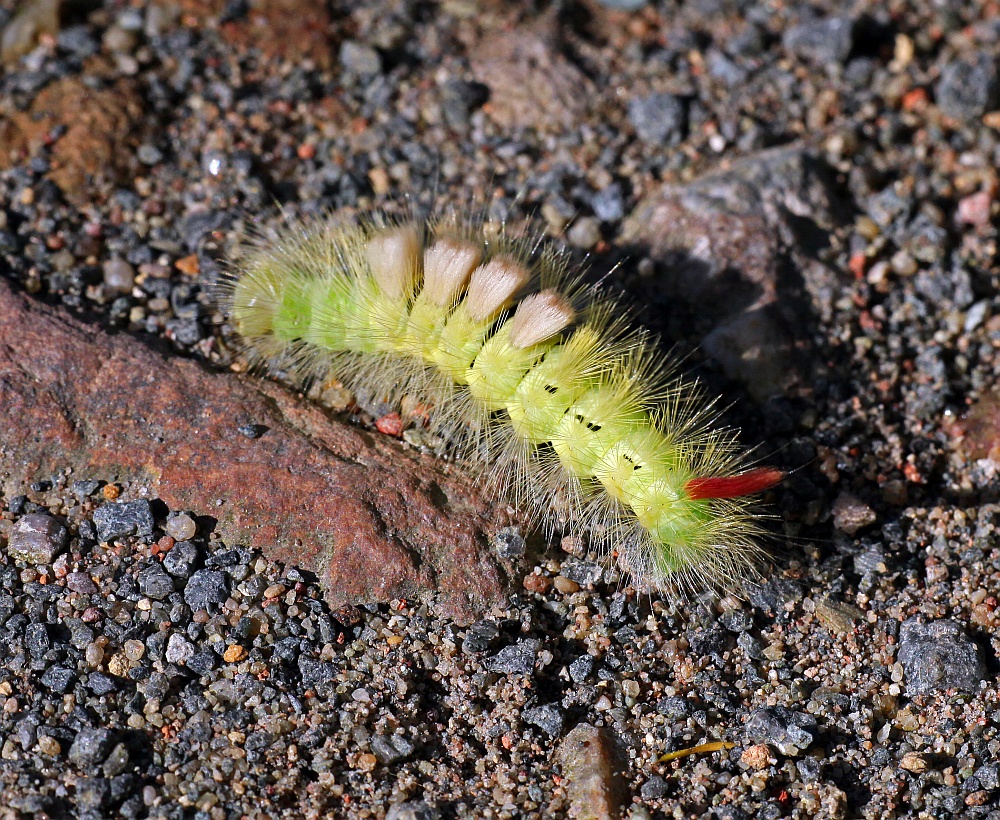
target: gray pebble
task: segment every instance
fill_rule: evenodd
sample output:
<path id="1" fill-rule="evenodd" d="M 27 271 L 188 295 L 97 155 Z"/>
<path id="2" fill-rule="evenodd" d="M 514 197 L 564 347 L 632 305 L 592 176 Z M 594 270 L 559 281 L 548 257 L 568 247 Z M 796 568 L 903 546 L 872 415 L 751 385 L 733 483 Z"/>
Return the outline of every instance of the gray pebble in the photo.
<path id="1" fill-rule="evenodd" d="M 138 575 L 139 586 L 142 593 L 148 597 L 157 600 L 162 600 L 168 597 L 174 590 L 173 580 L 164 569 L 161 564 L 157 562 L 145 567 Z"/>
<path id="2" fill-rule="evenodd" d="M 506 527 L 499 530 L 494 537 L 494 544 L 498 555 L 503 558 L 517 558 L 522 557 L 525 553 L 525 541 L 518 527 Z"/>
<path id="3" fill-rule="evenodd" d="M 100 672 L 94 672 L 89 675 L 86 684 L 87 688 L 96 695 L 100 697 L 111 693 L 117 691 L 118 685 L 112 677 Z"/>
<path id="4" fill-rule="evenodd" d="M 569 666 L 569 673 L 571 678 L 575 683 L 580 684 L 585 682 L 593 670 L 594 664 L 594 657 L 586 653 L 572 661 Z"/>
<path id="5" fill-rule="evenodd" d="M 105 759 L 102 770 L 106 777 L 114 777 L 122 773 L 128 767 L 129 761 L 129 755 L 127 747 L 122 743 L 117 743 Z"/>
<path id="6" fill-rule="evenodd" d="M 1000 763 L 993 762 L 981 766 L 975 773 L 976 778 L 983 789 L 994 790 L 1000 789 Z"/>
<path id="7" fill-rule="evenodd" d="M 388 765 L 404 759 L 412 754 L 414 750 L 414 744 L 404 736 L 395 735 L 379 735 L 372 739 L 371 744 L 372 751 L 381 764 Z"/>
<path id="8" fill-rule="evenodd" d="M 300 673 L 302 677 L 303 684 L 309 687 L 334 680 L 337 674 L 338 670 L 335 664 L 327 662 L 320 662 L 308 657 L 303 656 L 298 658 L 298 665 Z"/>
<path id="9" fill-rule="evenodd" d="M 382 73 L 382 59 L 376 50 L 359 42 L 348 40 L 342 43 L 339 57 L 341 65 L 347 70 L 358 76 L 372 76 Z"/>
<path id="10" fill-rule="evenodd" d="M 189 541 L 182 541 L 175 544 L 165 555 L 163 561 L 163 566 L 171 575 L 181 578 L 189 578 L 199 558 L 199 551 L 197 545 Z"/>
<path id="11" fill-rule="evenodd" d="M 69 760 L 76 765 L 86 769 L 94 768 L 105 760 L 116 743 L 114 735 L 108 730 L 104 728 L 85 728 L 78 733 L 71 746 L 68 753 Z"/>
<path id="12" fill-rule="evenodd" d="M 599 564 L 588 561 L 571 560 L 563 563 L 561 570 L 561 574 L 565 577 L 579 584 L 584 587 L 590 587 L 599 583 L 603 576 L 603 569 Z"/>
<path id="13" fill-rule="evenodd" d="M 64 549 L 68 541 L 68 530 L 61 520 L 53 516 L 42 513 L 32 513 L 21 518 L 14 526 L 9 537 L 8 550 L 12 558 L 16 561 L 32 564 L 50 564 L 55 556 Z"/>
<path id="14" fill-rule="evenodd" d="M 989 53 L 981 52 L 973 57 L 948 63 L 941 71 L 941 76 L 935 91 L 937 102 L 943 113 L 957 120 L 972 121 L 993 109 L 1000 103 L 1000 80 L 995 59 Z"/>
<path id="15" fill-rule="evenodd" d="M 811 745 L 815 738 L 817 721 L 812 715 L 791 710 L 784 707 L 776 706 L 759 708 L 752 713 L 747 720 L 744 729 L 746 736 L 755 743 L 766 743 L 772 745 L 782 754 L 788 756 L 799 756 Z"/>
<path id="16" fill-rule="evenodd" d="M 668 792 L 669 788 L 667 781 L 658 775 L 654 775 L 647 780 L 640 788 L 640 794 L 643 800 L 654 800 L 662 797 Z"/>
<path id="17" fill-rule="evenodd" d="M 97 529 L 98 539 L 102 542 L 109 542 L 114 539 L 132 536 L 144 537 L 152 534 L 155 524 L 149 501 L 138 500 L 129 502 L 108 502 L 95 511 L 93 519 Z"/>
<path id="18" fill-rule="evenodd" d="M 63 666 L 52 666 L 41 676 L 40 681 L 45 687 L 56 693 L 63 694 L 70 689 L 75 677 L 75 672 Z"/>
<path id="19" fill-rule="evenodd" d="M 225 574 L 219 571 L 204 569 L 196 572 L 191 576 L 184 590 L 184 600 L 194 611 L 207 609 L 211 606 L 221 604 L 228 598 L 228 584 Z"/>
<path id="20" fill-rule="evenodd" d="M 601 221 L 609 222 L 621 220 L 624 215 L 624 196 L 620 184 L 612 184 L 594 194 L 591 200 L 591 205 L 595 215 Z"/>
<path id="21" fill-rule="evenodd" d="M 486 666 L 491 671 L 506 674 L 530 675 L 534 671 L 535 658 L 541 646 L 540 639 L 524 638 L 502 649 L 493 656 L 487 659 Z"/>
<path id="22" fill-rule="evenodd" d="M 687 106 L 683 99 L 671 94 L 657 93 L 646 97 L 634 98 L 628 104 L 628 118 L 641 140 L 652 145 L 671 145 L 679 143 L 684 139 L 687 129 Z"/>
<path id="23" fill-rule="evenodd" d="M 900 628 L 898 658 L 904 669 L 906 677 L 906 691 L 909 696 L 949 689 L 957 689 L 974 692 L 979 690 L 980 682 L 986 678 L 987 672 L 979 647 L 970 639 L 961 625 L 953 620 L 939 620 L 925 625 L 912 618 L 903 623 Z"/>
<path id="24" fill-rule="evenodd" d="M 462 652 L 471 654 L 485 652 L 499 635 L 499 629 L 495 621 L 484 619 L 471 624 L 462 643 Z"/>
<path id="25" fill-rule="evenodd" d="M 555 736 L 561 734 L 564 723 L 564 717 L 559 707 L 555 704 L 545 704 L 540 706 L 530 708 L 523 711 L 522 716 L 525 721 L 540 728 L 550 736 Z"/>
<path id="26" fill-rule="evenodd" d="M 850 18 L 836 17 L 813 22 L 806 23 L 789 28 L 782 38 L 782 44 L 789 51 L 818 65 L 825 65 L 845 62 L 853 47 L 854 23 Z"/>
<path id="27" fill-rule="evenodd" d="M 741 609 L 737 610 L 726 610 L 720 615 L 719 620 L 723 627 L 732 632 L 737 633 L 741 633 L 745 632 L 751 628 L 753 624 L 753 620 L 752 613 L 746 610 Z"/>
<path id="28" fill-rule="evenodd" d="M 93 480 L 79 480 L 73 482 L 70 486 L 70 490 L 77 499 L 82 500 L 93 494 L 100 486 L 100 482 Z"/>
<path id="29" fill-rule="evenodd" d="M 441 89 L 441 105 L 445 120 L 453 128 L 462 128 L 468 126 L 470 114 L 484 104 L 489 98 L 489 88 L 481 83 L 453 79 L 444 83 Z"/>
<path id="30" fill-rule="evenodd" d="M 152 166 L 162 161 L 163 157 L 163 153 L 153 145 L 148 143 L 141 144 L 137 151 L 137 156 L 140 162 L 146 165 Z"/>
<path id="31" fill-rule="evenodd" d="M 25 629 L 25 645 L 32 657 L 36 658 L 40 658 L 51 649 L 52 644 L 48 629 L 46 625 L 42 623 L 29 623 Z"/>

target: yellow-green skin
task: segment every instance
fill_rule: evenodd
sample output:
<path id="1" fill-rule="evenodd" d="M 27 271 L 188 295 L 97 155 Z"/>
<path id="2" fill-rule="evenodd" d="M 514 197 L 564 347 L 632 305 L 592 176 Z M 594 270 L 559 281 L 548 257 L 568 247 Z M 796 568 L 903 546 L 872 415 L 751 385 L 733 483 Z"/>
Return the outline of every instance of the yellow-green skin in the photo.
<path id="1" fill-rule="evenodd" d="M 664 429 L 662 419 L 654 421 L 624 355 L 601 357 L 602 327 L 583 322 L 573 329 L 522 350 L 510 343 L 510 312 L 483 322 L 473 321 L 464 299 L 443 308 L 422 297 L 418 287 L 409 299 L 388 298 L 364 271 L 364 257 L 354 246 L 365 242 L 363 233 L 349 235 L 351 253 L 338 255 L 339 263 L 325 269 L 316 260 L 325 255 L 315 248 L 308 257 L 312 269 L 297 269 L 294 252 L 258 255 L 232 288 L 230 309 L 238 331 L 251 342 L 263 338 L 335 353 L 378 354 L 419 362 L 441 373 L 509 428 L 527 449 L 550 446 L 565 473 L 590 487 L 596 481 L 607 495 L 628 509 L 647 534 L 647 561 L 658 578 L 698 571 L 698 563 L 726 537 L 728 523 L 720 520 L 720 507 L 709 500 L 692 500 L 685 495 L 684 485 L 701 470 L 713 467 L 711 448 L 719 450 L 717 466 L 729 457 L 729 438 L 705 435 L 699 415 L 680 410 L 681 421 L 690 421 L 688 435 Z M 746 519 L 741 508 L 734 508 L 732 524 L 742 548 L 747 542 L 735 525 Z M 730 576 L 732 567 L 720 559 L 717 574 Z"/>

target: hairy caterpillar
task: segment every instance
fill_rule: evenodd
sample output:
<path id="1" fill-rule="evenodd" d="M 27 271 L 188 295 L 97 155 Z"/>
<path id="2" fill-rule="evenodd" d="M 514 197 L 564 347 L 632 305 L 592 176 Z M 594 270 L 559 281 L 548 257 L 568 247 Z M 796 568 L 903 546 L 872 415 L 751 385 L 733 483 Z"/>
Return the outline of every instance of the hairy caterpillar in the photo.
<path id="1" fill-rule="evenodd" d="M 367 217 L 355 225 L 331 218 L 283 228 L 276 237 L 252 243 L 222 285 L 222 302 L 253 364 L 281 362 L 282 369 L 300 381 L 335 377 L 353 391 L 363 390 L 395 405 L 404 395 L 417 396 L 432 408 L 427 425 L 485 471 L 498 491 L 523 510 L 554 525 L 559 517 L 579 523 L 605 554 L 615 553 L 640 587 L 666 592 L 697 590 L 712 585 L 737 590 L 759 559 L 761 528 L 751 508 L 751 497 L 781 481 L 781 471 L 749 466 L 731 431 L 713 428 L 714 414 L 695 386 L 672 376 L 646 332 L 630 328 L 620 307 L 569 272 L 566 252 L 451 217 L 435 221 Z"/>

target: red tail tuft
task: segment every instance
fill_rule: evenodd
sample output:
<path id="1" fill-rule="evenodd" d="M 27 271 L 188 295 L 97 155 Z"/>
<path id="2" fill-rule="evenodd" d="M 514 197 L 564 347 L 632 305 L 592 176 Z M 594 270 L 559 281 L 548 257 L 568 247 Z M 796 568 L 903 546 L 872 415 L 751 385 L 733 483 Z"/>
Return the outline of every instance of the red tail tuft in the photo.
<path id="1" fill-rule="evenodd" d="M 690 500 L 711 499 L 726 499 L 754 495 L 780 483 L 786 475 L 783 471 L 772 468 L 758 468 L 735 476 L 715 477 L 703 477 L 690 479 L 685 486 L 685 492 Z"/>

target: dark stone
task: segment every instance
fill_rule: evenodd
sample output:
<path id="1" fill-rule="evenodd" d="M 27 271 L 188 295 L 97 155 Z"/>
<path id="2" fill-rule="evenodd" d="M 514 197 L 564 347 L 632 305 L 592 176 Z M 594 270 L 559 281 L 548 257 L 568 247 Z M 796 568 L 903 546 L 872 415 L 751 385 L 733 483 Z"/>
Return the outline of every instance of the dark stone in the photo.
<path id="1" fill-rule="evenodd" d="M 518 527 L 505 527 L 498 531 L 494 538 L 494 542 L 496 549 L 498 555 L 503 558 L 517 558 L 522 557 L 525 553 L 525 541 Z"/>
<path id="2" fill-rule="evenodd" d="M 1000 789 L 1000 764 L 994 762 L 985 764 L 975 771 L 976 778 L 983 789 L 992 790 Z"/>
<path id="3" fill-rule="evenodd" d="M 621 186 L 615 183 L 595 193 L 591 199 L 591 206 L 596 217 L 604 222 L 612 222 L 620 220 L 624 217 L 624 196 Z"/>
<path id="4" fill-rule="evenodd" d="M 657 711 L 669 720 L 674 721 L 680 720 L 690 714 L 690 707 L 688 702 L 685 698 L 678 696 L 672 696 L 660 699 L 657 704 Z"/>
<path id="5" fill-rule="evenodd" d="M 156 562 L 142 569 L 138 576 L 139 588 L 144 595 L 155 600 L 165 600 L 174 590 L 173 580 L 160 563 Z"/>
<path id="6" fill-rule="evenodd" d="M 791 710 L 784 707 L 760 707 L 749 716 L 744 726 L 744 731 L 748 739 L 755 743 L 766 743 L 774 747 L 782 754 L 788 756 L 799 756 L 811 745 L 815 738 L 817 721 L 812 715 Z"/>
<path id="7" fill-rule="evenodd" d="M 172 549 L 164 555 L 162 567 L 172 575 L 183 579 L 190 577 L 199 558 L 199 549 L 195 543 L 188 541 L 176 542 Z"/>
<path id="8" fill-rule="evenodd" d="M 745 632 L 751 628 L 753 624 L 753 617 L 751 612 L 742 609 L 738 610 L 728 610 L 720 615 L 719 620 L 724 628 L 732 632 L 741 633 Z"/>
<path id="9" fill-rule="evenodd" d="M 69 750 L 68 757 L 70 762 L 85 769 L 95 768 L 106 759 L 117 742 L 114 735 L 109 730 L 102 728 L 85 728 L 78 733 Z"/>
<path id="10" fill-rule="evenodd" d="M 146 537 L 152 535 L 155 523 L 149 501 L 137 500 L 129 502 L 109 502 L 100 507 L 93 515 L 93 520 L 97 528 L 98 539 L 102 542 L 109 542 L 114 539 L 130 536 Z"/>
<path id="11" fill-rule="evenodd" d="M 52 666 L 41 676 L 40 681 L 45 687 L 56 693 L 63 694 L 70 689 L 75 678 L 75 672 L 63 666 Z"/>
<path id="12" fill-rule="evenodd" d="M 110 694 L 118 690 L 118 685 L 112 677 L 106 674 L 99 672 L 94 672 L 89 675 L 86 685 L 87 688 L 97 696 L 102 696 Z"/>
<path id="13" fill-rule="evenodd" d="M 308 688 L 333 681 L 338 673 L 338 668 L 334 663 L 317 661 L 308 657 L 303 656 L 298 658 L 298 665 L 303 684 Z"/>
<path id="14" fill-rule="evenodd" d="M 388 765 L 409 757 L 414 751 L 414 744 L 404 736 L 395 735 L 379 735 L 373 738 L 371 742 L 372 752 L 382 765 Z"/>
<path id="15" fill-rule="evenodd" d="M 906 691 L 909 696 L 950 689 L 978 692 L 981 681 L 986 679 L 987 671 L 978 645 L 970 639 L 961 624 L 950 620 L 941 620 L 926 624 L 911 618 L 903 623 L 900 628 L 898 659 L 903 666 L 906 677 Z"/>
<path id="16" fill-rule="evenodd" d="M 493 656 L 487 659 L 486 666 L 490 671 L 506 674 L 530 675 L 534 671 L 535 658 L 541 646 L 541 640 L 532 638 L 524 638 L 502 649 Z"/>
<path id="17" fill-rule="evenodd" d="M 492 643 L 499 636 L 499 628 L 495 621 L 484 619 L 474 623 L 469 627 L 462 644 L 462 652 L 472 654 L 487 651 Z"/>
<path id="18" fill-rule="evenodd" d="M 603 568 L 598 564 L 590 561 L 570 560 L 563 563 L 561 573 L 565 577 L 579 584 L 584 587 L 592 587 L 600 583 L 603 576 Z"/>
<path id="19" fill-rule="evenodd" d="M 109 780 L 103 777 L 88 777 L 79 779 L 76 785 L 76 795 L 77 807 L 81 814 L 95 812 L 103 808 L 110 798 L 111 786 Z"/>
<path id="20" fill-rule="evenodd" d="M 46 624 L 36 623 L 30 623 L 25 629 L 25 645 L 29 652 L 33 658 L 40 658 L 51 649 L 52 643 Z"/>
<path id="21" fill-rule="evenodd" d="M 196 572 L 191 576 L 183 592 L 185 601 L 194 611 L 207 609 L 211 606 L 220 605 L 228 598 L 228 583 L 225 573 L 213 570 L 204 569 Z"/>
<path id="22" fill-rule="evenodd" d="M 594 667 L 594 657 L 588 654 L 584 654 L 572 661 L 569 666 L 569 673 L 571 678 L 575 683 L 580 684 L 585 683 L 592 672 Z"/>
<path id="23" fill-rule="evenodd" d="M 188 669 L 201 676 L 208 675 L 218 664 L 218 659 L 214 652 L 210 650 L 203 650 L 188 658 L 185 665 Z"/>
<path id="24" fill-rule="evenodd" d="M 526 709 L 522 712 L 522 716 L 525 721 L 540 728 L 550 736 L 555 736 L 561 734 L 564 723 L 564 715 L 557 704 L 545 704 L 539 706 Z"/>
<path id="25" fill-rule="evenodd" d="M 441 89 L 441 105 L 445 120 L 451 127 L 456 129 L 466 127 L 469 123 L 469 117 L 471 113 L 482 106 L 489 98 L 489 87 L 480 82 L 452 79 L 444 83 Z"/>
<path id="26" fill-rule="evenodd" d="M 643 800 L 648 801 L 658 799 L 666 795 L 669 789 L 669 785 L 665 779 L 657 775 L 653 775 L 640 787 L 640 794 Z"/>

